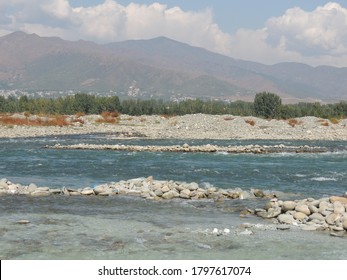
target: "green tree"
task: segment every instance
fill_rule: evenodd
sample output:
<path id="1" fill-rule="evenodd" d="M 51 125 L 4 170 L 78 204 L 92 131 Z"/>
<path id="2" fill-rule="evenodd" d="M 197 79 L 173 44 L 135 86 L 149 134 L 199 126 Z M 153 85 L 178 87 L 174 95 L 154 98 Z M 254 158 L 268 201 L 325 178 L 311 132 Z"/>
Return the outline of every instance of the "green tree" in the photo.
<path id="1" fill-rule="evenodd" d="M 254 101 L 254 111 L 255 115 L 259 117 L 270 118 L 274 118 L 278 116 L 279 115 L 280 107 L 282 103 L 281 98 L 277 95 L 273 93 L 265 92 L 260 93 L 256 94 Z"/>

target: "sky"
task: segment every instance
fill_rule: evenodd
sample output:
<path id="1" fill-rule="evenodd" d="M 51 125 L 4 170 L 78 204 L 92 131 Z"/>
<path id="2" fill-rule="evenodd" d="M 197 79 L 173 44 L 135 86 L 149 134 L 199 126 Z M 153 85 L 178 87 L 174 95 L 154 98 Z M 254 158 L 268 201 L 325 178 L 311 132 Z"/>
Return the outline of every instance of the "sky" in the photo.
<path id="1" fill-rule="evenodd" d="M 145 0 L 30 0 L 0 0 L 0 37 L 15 31 L 35 33 L 41 36 L 57 36 L 67 40 L 88 40 L 103 43 L 137 39 L 147 39 L 163 36 L 195 46 L 200 47 L 238 59 L 250 60 L 266 64 L 273 64 L 281 62 L 296 62 L 305 63 L 313 66 L 324 65 L 347 67 L 347 0 L 334 1 L 306 0 L 241 0 L 237 1 L 231 0 L 159 0 L 155 1 Z"/>

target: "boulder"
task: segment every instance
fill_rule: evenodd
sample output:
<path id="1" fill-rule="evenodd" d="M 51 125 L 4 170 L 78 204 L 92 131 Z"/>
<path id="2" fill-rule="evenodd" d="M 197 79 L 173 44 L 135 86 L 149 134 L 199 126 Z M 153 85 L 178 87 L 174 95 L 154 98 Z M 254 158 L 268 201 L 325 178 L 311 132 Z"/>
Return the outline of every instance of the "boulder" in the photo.
<path id="1" fill-rule="evenodd" d="M 160 197 L 164 194 L 163 193 L 161 189 L 156 189 L 154 192 L 155 195 L 159 197 Z"/>
<path id="2" fill-rule="evenodd" d="M 326 222 L 330 225 L 335 225 L 335 224 L 341 217 L 341 215 L 340 214 L 332 213 L 331 214 L 327 216 L 325 220 L 326 220 Z"/>
<path id="3" fill-rule="evenodd" d="M 38 190 L 33 192 L 32 191 L 31 196 L 36 197 L 43 197 L 50 196 L 51 194 L 51 192 L 47 191 L 38 191 Z"/>
<path id="4" fill-rule="evenodd" d="M 319 211 L 317 207 L 315 205 L 311 204 L 309 205 L 308 206 L 308 207 L 311 213 L 318 213 Z"/>
<path id="5" fill-rule="evenodd" d="M 333 203 L 337 201 L 339 201 L 344 204 L 347 204 L 347 198 L 345 197 L 331 196 L 330 198 L 330 202 Z"/>
<path id="6" fill-rule="evenodd" d="M 163 193 L 169 192 L 170 190 L 169 186 L 166 185 L 162 187 L 161 190 Z"/>
<path id="7" fill-rule="evenodd" d="M 308 216 L 309 214 L 310 216 L 311 212 L 309 208 L 306 204 L 300 204 L 296 206 L 295 209 L 296 212 L 300 212 Z"/>
<path id="8" fill-rule="evenodd" d="M 256 189 L 252 190 L 252 191 L 255 197 L 260 197 L 261 198 L 265 197 L 265 195 L 263 191 L 258 189 Z"/>
<path id="9" fill-rule="evenodd" d="M 347 219 L 344 219 L 342 223 L 342 225 L 343 229 L 347 231 Z"/>
<path id="10" fill-rule="evenodd" d="M 198 189 L 199 187 L 199 185 L 197 183 L 193 182 L 194 183 L 190 183 L 187 187 L 190 191 L 193 191 Z"/>
<path id="11" fill-rule="evenodd" d="M 258 216 L 263 218 L 268 219 L 274 218 L 281 214 L 281 208 L 279 207 L 275 208 L 271 208 L 267 210 L 269 211 L 265 211 L 257 212 L 257 214 Z"/>
<path id="12" fill-rule="evenodd" d="M 162 198 L 167 199 L 171 199 L 179 197 L 179 193 L 178 192 L 174 190 L 169 190 L 171 191 L 165 192 L 162 196 Z"/>
<path id="13" fill-rule="evenodd" d="M 31 193 L 37 190 L 39 188 L 34 184 L 32 183 L 28 186 L 27 190 Z"/>
<path id="14" fill-rule="evenodd" d="M 282 211 L 285 212 L 289 211 L 294 210 L 297 204 L 296 202 L 292 201 L 284 201 L 282 205 Z"/>
<path id="15" fill-rule="evenodd" d="M 312 220 L 325 221 L 325 218 L 322 214 L 318 213 L 314 213 L 309 216 L 309 220 Z"/>
<path id="16" fill-rule="evenodd" d="M 293 216 L 288 214 L 282 214 L 277 217 L 277 218 L 280 223 L 285 224 L 293 224 L 295 221 Z"/>
<path id="17" fill-rule="evenodd" d="M 309 218 L 308 217 L 306 214 L 305 214 L 301 212 L 295 212 L 293 218 L 294 216 L 294 220 L 295 219 L 302 222 L 303 221 Z"/>
<path id="18" fill-rule="evenodd" d="M 186 189 L 182 190 L 180 193 L 180 197 L 185 199 L 189 199 L 190 197 L 190 192 L 191 194 L 190 190 Z"/>
<path id="19" fill-rule="evenodd" d="M 93 190 L 91 189 L 83 189 L 81 192 L 82 195 L 94 195 L 95 194 Z"/>
<path id="20" fill-rule="evenodd" d="M 341 203 L 343 202 L 337 201 L 336 201 L 333 203 L 334 213 L 338 214 L 342 214 L 346 211 L 345 206 Z"/>

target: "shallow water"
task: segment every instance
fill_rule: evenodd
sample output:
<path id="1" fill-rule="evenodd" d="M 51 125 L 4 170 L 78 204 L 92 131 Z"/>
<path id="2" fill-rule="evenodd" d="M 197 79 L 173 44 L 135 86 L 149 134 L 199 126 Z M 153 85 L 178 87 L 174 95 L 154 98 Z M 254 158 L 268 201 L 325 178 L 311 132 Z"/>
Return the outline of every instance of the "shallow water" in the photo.
<path id="1" fill-rule="evenodd" d="M 240 218 L 239 214 L 241 210 L 265 205 L 265 200 L 240 200 L 220 202 L 210 201 L 166 201 L 156 202 L 130 197 L 71 197 L 57 196 L 45 198 L 34 198 L 18 196 L 0 197 L 0 259 L 7 259 L 347 259 L 347 239 L 332 237 L 327 233 L 302 231 L 296 228 L 286 231 L 279 231 L 268 221 L 256 217 Z M 155 179 L 204 182 L 208 182 L 218 187 L 229 188 L 240 187 L 247 190 L 253 187 L 282 193 L 283 197 L 317 197 L 346 193 L 347 163 L 346 142 L 319 142 L 313 143 L 289 141 L 233 141 L 119 140 L 104 135 L 85 136 L 48 137 L 32 139 L 0 139 L 0 178 L 5 177 L 16 183 L 27 184 L 33 182 L 40 186 L 60 187 L 65 186 L 76 188 L 107 182 L 153 175 Z M 41 149 L 45 145 L 82 143 L 132 144 L 161 144 L 166 145 L 187 143 L 194 145 L 213 143 L 221 145 L 244 144 L 277 144 L 294 145 L 309 144 L 329 147 L 336 152 L 321 154 L 275 154 L 257 155 L 149 153 L 136 153 L 105 151 L 72 151 Z M 266 225 L 250 228 L 253 234 L 244 236 L 245 230 L 240 225 L 245 222 Z M 212 232 L 215 227 L 220 230 L 229 229 L 229 234 L 218 236 Z M 29 220 L 29 224 L 18 224 L 18 220 Z"/>
<path id="2" fill-rule="evenodd" d="M 0 259 L 347 259 L 347 246 L 345 238 L 334 238 L 325 233 L 305 232 L 295 229 L 284 231 L 275 230 L 273 225 L 255 217 L 241 218 L 234 211 L 245 206 L 237 202 L 227 202 L 221 206 L 213 202 L 190 202 L 168 201 L 158 202 L 148 201 L 137 198 L 103 197 L 70 197 L 30 198 L 18 197 L 1 198 Z M 252 235 L 242 235 L 246 230 L 239 225 L 246 222 L 260 225 L 251 229 Z M 230 230 L 230 234 L 218 236 L 212 232 L 214 228 L 222 230 L 226 228 Z M 18 224 L 18 220 L 29 220 L 29 224 Z"/>

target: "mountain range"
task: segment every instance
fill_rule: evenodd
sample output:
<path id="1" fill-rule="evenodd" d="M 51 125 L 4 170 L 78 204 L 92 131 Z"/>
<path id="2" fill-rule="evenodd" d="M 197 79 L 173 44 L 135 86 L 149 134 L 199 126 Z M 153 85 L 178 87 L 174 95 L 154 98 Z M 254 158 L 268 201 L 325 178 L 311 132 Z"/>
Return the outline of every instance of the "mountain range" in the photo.
<path id="1" fill-rule="evenodd" d="M 304 101 L 312 101 L 335 102 L 341 100 L 347 100 L 347 67 L 341 68 L 326 66 L 312 67 L 308 65 L 297 63 L 281 63 L 273 65 L 268 65 L 236 59 L 218 54 L 163 37 L 146 40 L 133 40 L 100 45 L 94 42 L 82 41 L 68 41 L 55 37 L 41 37 L 35 34 L 27 34 L 23 32 L 14 32 L 0 38 L 0 89 L 20 89 L 30 91 L 46 90 L 65 91 L 106 92 L 113 91 L 125 95 L 150 97 L 168 99 L 174 97 L 192 97 L 234 100 L 252 100 L 257 92 L 268 91 L 280 95 L 285 103 Z"/>

